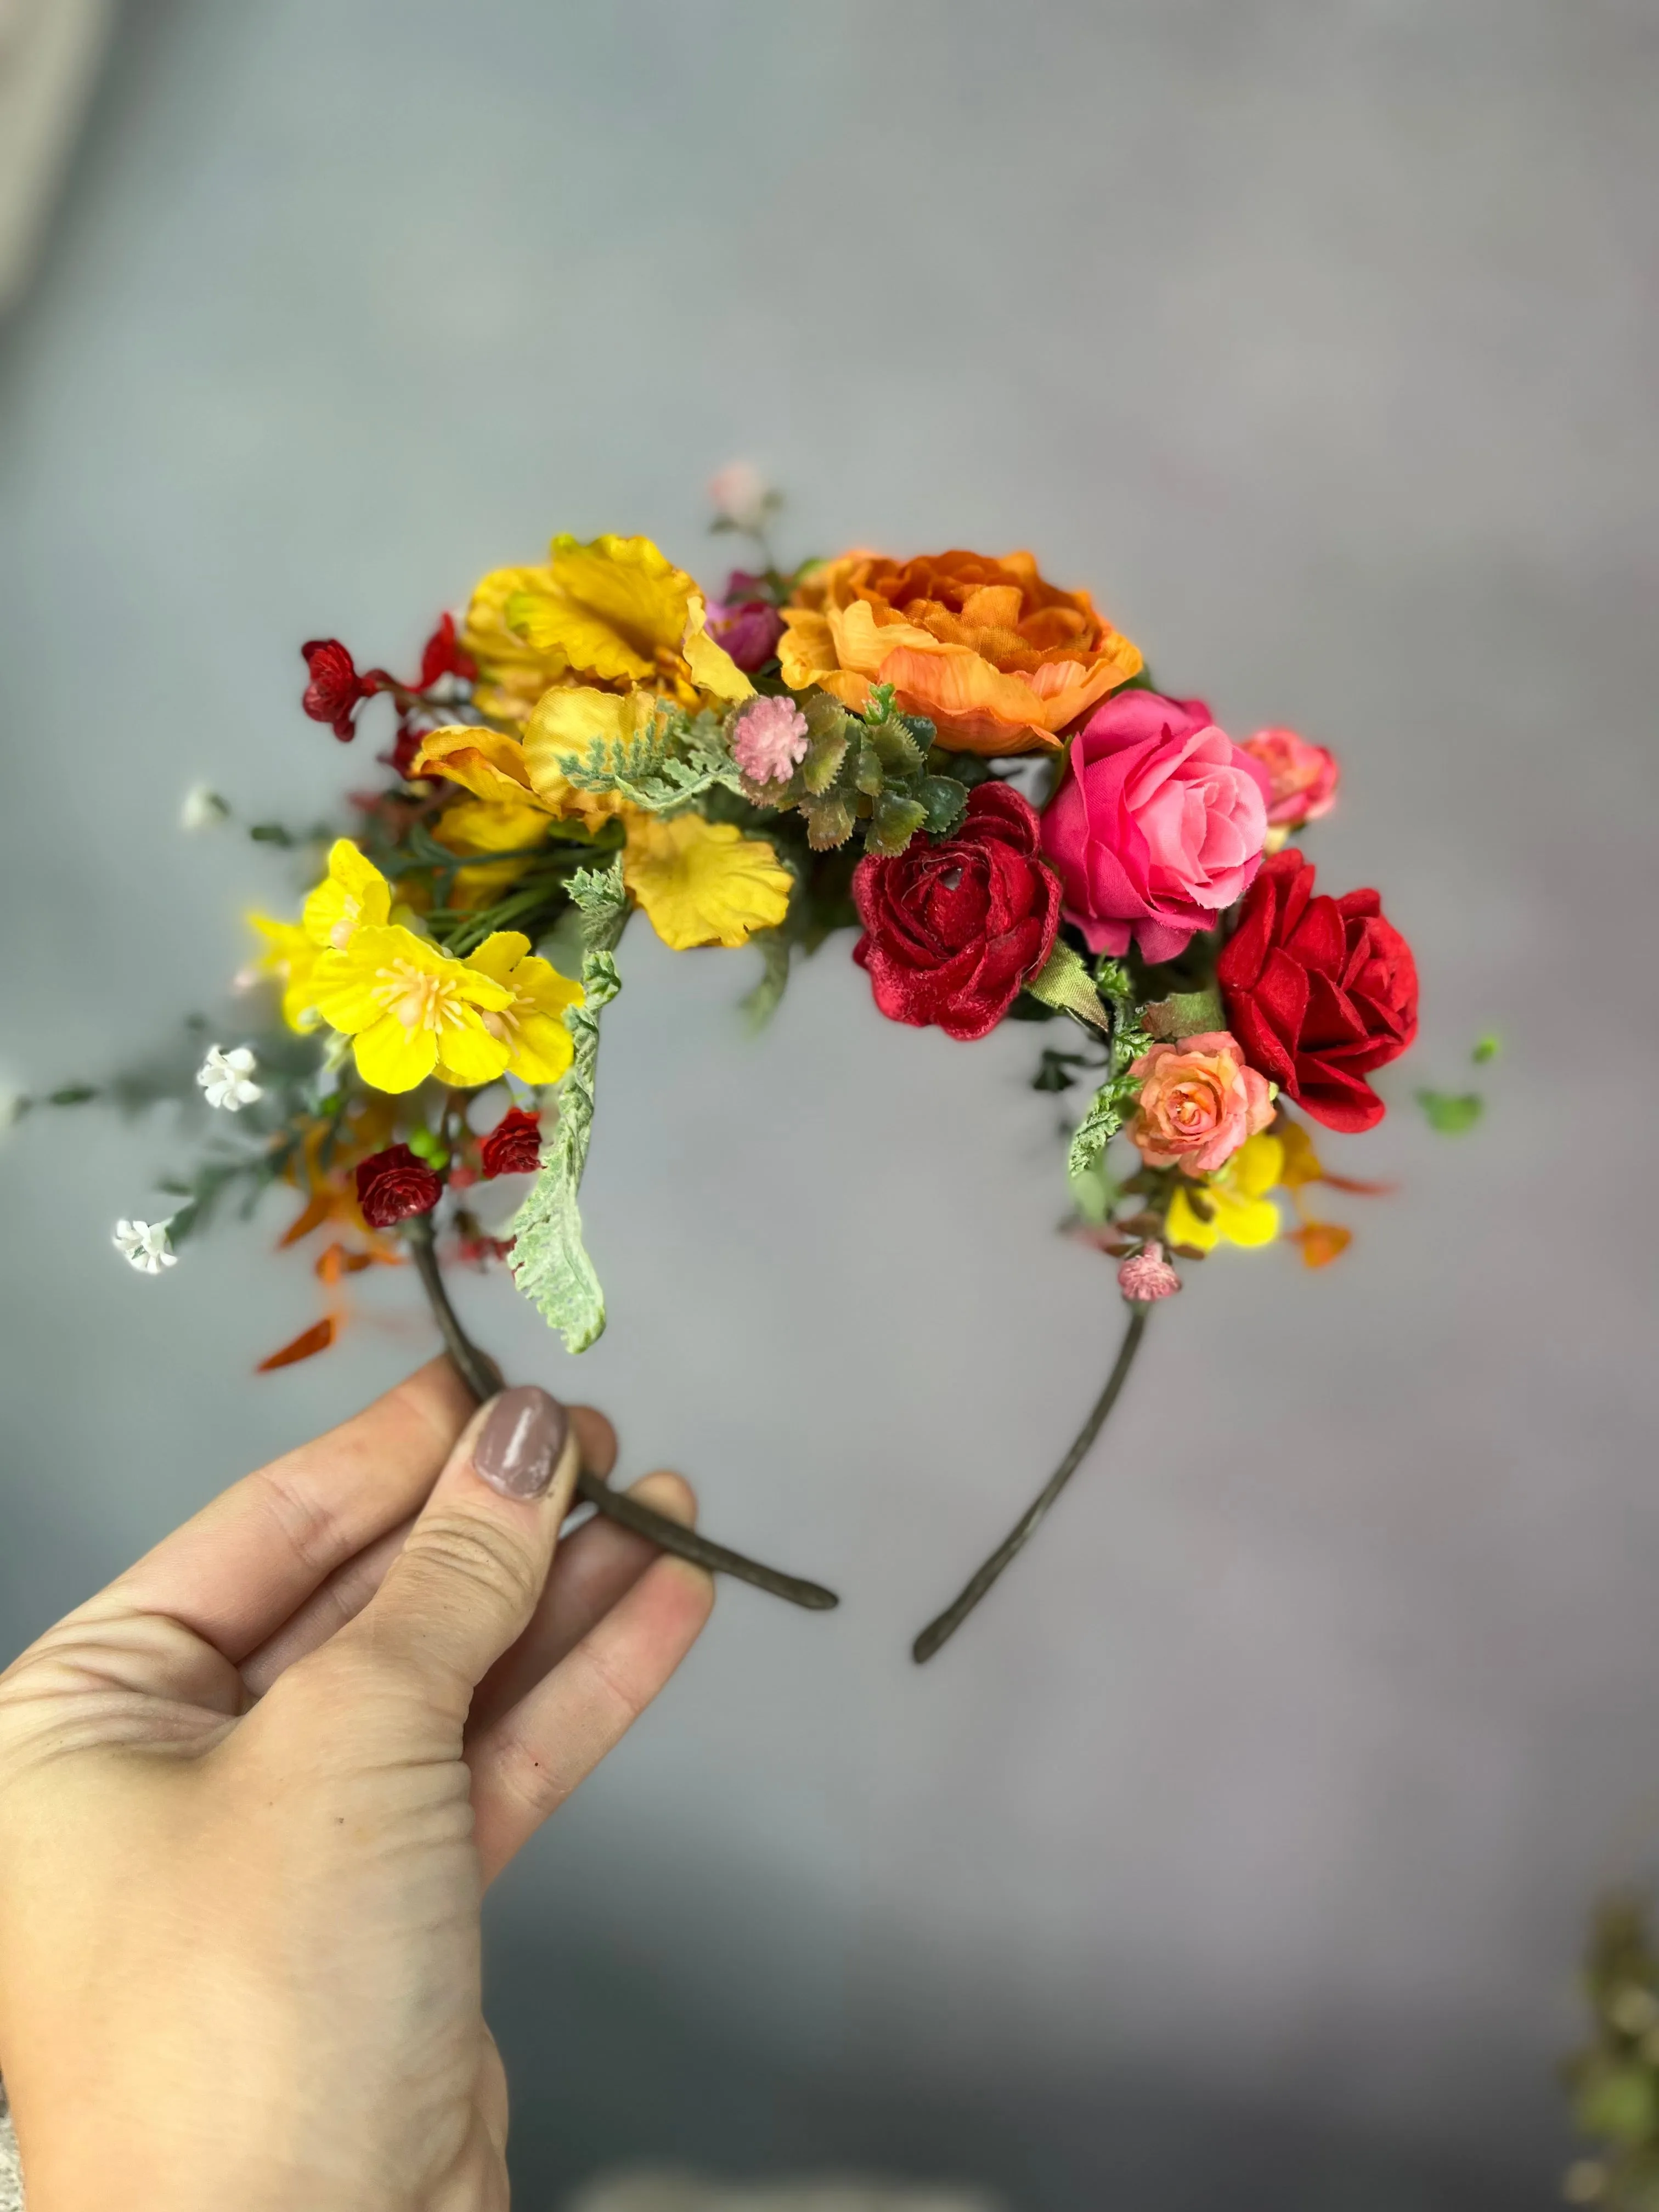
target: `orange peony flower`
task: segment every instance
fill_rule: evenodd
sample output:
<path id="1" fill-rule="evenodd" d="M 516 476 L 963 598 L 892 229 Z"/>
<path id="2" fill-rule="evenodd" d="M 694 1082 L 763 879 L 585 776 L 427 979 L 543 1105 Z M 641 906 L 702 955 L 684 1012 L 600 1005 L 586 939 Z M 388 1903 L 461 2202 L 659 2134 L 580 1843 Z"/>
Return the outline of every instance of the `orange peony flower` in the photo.
<path id="1" fill-rule="evenodd" d="M 1000 561 L 960 550 L 898 562 L 870 551 L 854 550 L 809 573 L 784 613 L 787 632 L 779 647 L 783 680 L 794 690 L 817 684 L 856 709 L 863 707 L 871 684 L 891 683 L 901 710 L 931 719 L 948 747 L 988 756 L 1059 750 L 1061 732 L 1142 668 L 1139 651 L 1097 614 L 1087 592 L 1061 591 L 1043 580 L 1030 552 L 1014 552 Z"/>

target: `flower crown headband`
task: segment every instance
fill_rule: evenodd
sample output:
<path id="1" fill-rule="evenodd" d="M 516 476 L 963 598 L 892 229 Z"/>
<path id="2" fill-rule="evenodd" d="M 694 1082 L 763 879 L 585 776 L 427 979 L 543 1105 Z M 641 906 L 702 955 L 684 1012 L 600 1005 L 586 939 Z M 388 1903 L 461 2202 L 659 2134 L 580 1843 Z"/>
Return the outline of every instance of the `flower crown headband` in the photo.
<path id="1" fill-rule="evenodd" d="M 1060 1024 L 1068 1042 L 1041 1049 L 1036 1089 L 1090 1091 L 1066 1158 L 1076 1234 L 1112 1258 L 1129 1318 L 1105 1387 L 1062 1464 L 1011 1533 L 913 1647 L 929 1658 L 1010 1563 L 1085 1455 L 1127 1376 L 1152 1308 L 1182 1287 L 1176 1262 L 1288 1237 L 1311 1267 L 1336 1257 L 1351 1232 L 1310 1211 L 1310 1188 L 1379 1189 L 1327 1173 L 1310 1128 L 1368 1130 L 1385 1112 L 1369 1078 L 1413 1041 L 1419 986 L 1412 953 L 1370 889 L 1327 895 L 1294 838 L 1334 805 L 1339 770 L 1327 749 L 1276 727 L 1235 743 L 1201 700 L 1167 697 L 1086 592 L 1049 584 L 1029 552 L 995 559 L 959 550 L 899 561 L 862 550 L 781 570 L 768 543 L 777 497 L 741 469 L 715 481 L 720 527 L 746 531 L 758 552 L 715 603 L 644 538 L 554 538 L 547 561 L 484 575 L 460 619 L 442 617 L 408 684 L 325 639 L 306 644 L 305 713 L 349 742 L 368 702 L 389 696 L 398 717 L 383 787 L 351 796 L 356 817 L 293 921 L 254 915 L 273 1010 L 252 1043 L 210 1048 L 195 1077 L 202 1103 L 236 1124 L 208 1150 L 166 1221 L 122 1220 L 114 1243 L 136 1268 L 157 1274 L 233 1191 L 248 1209 L 278 1181 L 301 1201 L 282 1244 L 316 1237 L 327 1310 L 262 1369 L 305 1359 L 337 1340 L 351 1274 L 411 1258 L 455 1365 L 481 1398 L 501 1382 L 455 1316 L 444 1268 L 507 1264 L 517 1285 L 577 1353 L 604 1330 L 606 1310 L 577 1206 L 592 1120 L 602 1010 L 620 988 L 617 944 L 636 909 L 672 949 L 755 945 L 765 965 L 745 1004 L 758 1022 L 778 1004 L 793 961 L 847 927 L 881 1013 L 970 1042 L 1009 1018 Z M 823 1587 L 756 1564 L 583 1475 L 581 1497 L 665 1547 L 815 1609 L 837 1602 Z M 191 1084 L 185 1066 L 52 1095 L 138 1103 Z M 484 1220 L 483 1186 L 533 1176 L 509 1220 Z M 1419 1093 L 1439 1127 L 1465 1127 L 1480 1102 Z M 185 802 L 188 828 L 228 819 L 226 802 L 201 787 Z M 254 839 L 308 848 L 328 839 L 259 823 Z"/>

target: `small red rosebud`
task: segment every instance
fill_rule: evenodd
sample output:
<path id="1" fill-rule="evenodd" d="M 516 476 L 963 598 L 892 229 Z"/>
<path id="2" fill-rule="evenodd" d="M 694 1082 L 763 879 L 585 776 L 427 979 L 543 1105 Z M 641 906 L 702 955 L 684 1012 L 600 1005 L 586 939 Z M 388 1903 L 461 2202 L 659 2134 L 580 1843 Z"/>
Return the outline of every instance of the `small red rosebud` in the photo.
<path id="1" fill-rule="evenodd" d="M 443 677 L 453 674 L 470 682 L 477 677 L 477 663 L 458 645 L 453 616 L 446 611 L 423 646 L 419 680 L 411 689 L 423 692 Z"/>
<path id="2" fill-rule="evenodd" d="M 302 695 L 302 709 L 310 719 L 330 725 L 337 739 L 348 743 L 355 735 L 354 715 L 360 704 L 380 689 L 376 672 L 360 674 L 348 649 L 336 639 L 307 641 L 301 648 L 312 678 Z"/>
<path id="3" fill-rule="evenodd" d="M 408 1145 L 397 1145 L 361 1161 L 355 1170 L 358 1201 L 365 1222 L 373 1228 L 388 1228 L 404 1219 L 431 1212 L 442 1194 L 442 1181 L 428 1164 L 416 1157 Z"/>
<path id="4" fill-rule="evenodd" d="M 510 1173 L 534 1172 L 540 1164 L 540 1132 L 538 1116 L 514 1107 L 481 1141 L 480 1153 L 483 1174 L 487 1179 Z"/>

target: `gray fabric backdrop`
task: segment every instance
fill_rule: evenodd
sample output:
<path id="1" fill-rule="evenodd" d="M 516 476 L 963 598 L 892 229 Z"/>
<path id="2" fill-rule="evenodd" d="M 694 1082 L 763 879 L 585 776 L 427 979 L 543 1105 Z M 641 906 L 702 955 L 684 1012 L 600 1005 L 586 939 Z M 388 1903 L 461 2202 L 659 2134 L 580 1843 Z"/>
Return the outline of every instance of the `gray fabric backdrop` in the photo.
<path id="1" fill-rule="evenodd" d="M 750 453 L 792 488 L 791 547 L 1034 544 L 1054 576 L 1090 582 L 1173 689 L 1204 690 L 1231 727 L 1285 720 L 1341 752 L 1346 803 L 1313 848 L 1331 886 L 1378 881 L 1425 967 L 1424 1033 L 1382 1131 L 1341 1164 L 1399 1180 L 1339 1269 L 1307 1276 L 1286 1252 L 1218 1258 L 1160 1324 L 1115 1431 L 1040 1547 L 935 1668 L 913 1672 L 905 1644 L 1065 1443 L 1107 1359 L 1119 1308 L 1103 1263 L 1065 1241 L 1054 1104 L 1026 1089 L 1034 1033 L 1011 1028 L 973 1052 L 880 1022 L 838 942 L 752 1043 L 733 1015 L 750 956 L 673 957 L 633 933 L 607 1041 L 586 1211 L 615 1323 L 577 1370 L 500 1282 L 468 1290 L 467 1310 L 512 1369 L 614 1409 L 630 1471 L 671 1460 L 698 1480 L 712 1527 L 847 1591 L 838 1615 L 810 1620 L 733 1589 L 672 1693 L 504 1883 L 491 1917 L 493 2006 L 514 2078 L 526 2202 L 620 2156 L 672 2155 L 750 2170 L 855 2160 L 993 2184 L 1022 2208 L 1542 2204 L 1563 2150 L 1549 2069 L 1576 2025 L 1571 1979 L 1586 1895 L 1608 1874 L 1650 1865 L 1659 1826 L 1659 1523 L 1650 1457 L 1655 1025 L 1647 949 L 1653 878 L 1655 11 L 1614 0 L 1161 0 L 1161 5 L 729 4 L 146 0 L 130 9 L 42 276 L 0 355 L 4 1073 L 28 1085 L 96 1073 L 143 1052 L 179 1009 L 217 1006 L 247 902 L 289 894 L 279 855 L 176 833 L 182 789 L 206 775 L 251 814 L 307 815 L 367 766 L 297 716 L 298 640 L 337 629 L 369 657 L 407 660 L 426 613 L 556 528 L 644 530 L 713 576 L 700 488 L 714 465 Z M 107 1233 L 180 1156 L 166 1116 L 128 1125 L 33 1118 L 0 1158 L 5 1243 L 0 1632 L 13 1649 L 235 1474 L 354 1407 L 428 1348 L 406 1283 L 378 1283 L 343 1348 L 257 1382 L 251 1362 L 311 1316 L 304 1265 L 267 1256 L 279 1206 L 153 1283 L 120 1267 Z M 1413 1082 L 1452 1082 L 1486 1024 L 1506 1034 L 1488 1126 L 1459 1144 L 1431 1136 L 1408 1103 Z"/>

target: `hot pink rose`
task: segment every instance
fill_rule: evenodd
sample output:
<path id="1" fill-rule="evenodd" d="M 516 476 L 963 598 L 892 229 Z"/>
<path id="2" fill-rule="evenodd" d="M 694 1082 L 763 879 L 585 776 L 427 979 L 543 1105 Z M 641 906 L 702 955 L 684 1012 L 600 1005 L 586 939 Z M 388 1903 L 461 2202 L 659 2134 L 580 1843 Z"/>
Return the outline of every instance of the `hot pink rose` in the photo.
<path id="1" fill-rule="evenodd" d="M 1275 1113 L 1268 1080 L 1245 1063 L 1242 1048 L 1229 1031 L 1196 1034 L 1175 1043 L 1158 1042 L 1132 1065 L 1131 1073 L 1141 1079 L 1138 1112 L 1128 1133 L 1148 1167 L 1178 1167 L 1195 1177 L 1220 1167 L 1249 1137 L 1265 1128 Z"/>
<path id="2" fill-rule="evenodd" d="M 1266 770 L 1269 782 L 1267 818 L 1270 826 L 1292 828 L 1328 813 L 1334 803 L 1340 775 L 1337 763 L 1328 749 L 1307 740 L 1288 728 L 1269 727 L 1258 731 L 1246 741 L 1243 749 Z"/>
<path id="3" fill-rule="evenodd" d="M 1064 886 L 1064 918 L 1079 927 L 1091 950 L 1121 955 L 1127 951 L 1132 933 L 1148 962 L 1172 959 L 1243 894 L 1259 866 L 1267 832 L 1267 772 L 1214 724 L 1203 701 L 1172 701 L 1143 689 L 1119 692 L 1097 708 L 1073 741 L 1067 773 L 1043 817 L 1043 850 Z"/>

